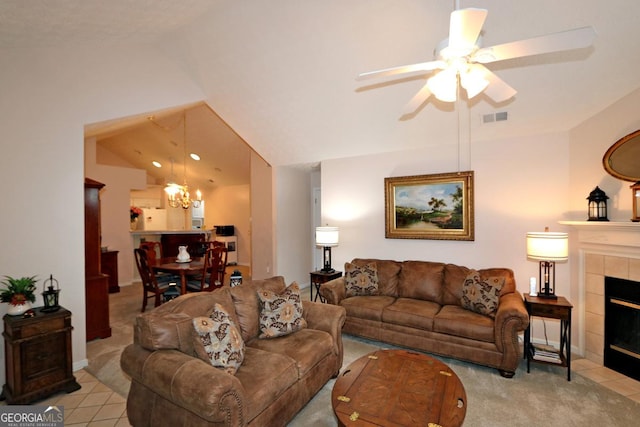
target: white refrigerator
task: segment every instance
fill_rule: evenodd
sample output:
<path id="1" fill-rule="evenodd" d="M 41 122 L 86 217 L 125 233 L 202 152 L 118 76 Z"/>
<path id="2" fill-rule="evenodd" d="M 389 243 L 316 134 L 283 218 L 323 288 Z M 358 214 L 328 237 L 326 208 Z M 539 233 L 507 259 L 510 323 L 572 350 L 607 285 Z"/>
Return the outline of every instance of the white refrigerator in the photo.
<path id="1" fill-rule="evenodd" d="M 167 229 L 167 213 L 166 209 L 155 209 L 143 208 L 142 218 L 143 218 L 142 222 L 141 229 L 147 231 L 151 230 L 155 231 Z"/>

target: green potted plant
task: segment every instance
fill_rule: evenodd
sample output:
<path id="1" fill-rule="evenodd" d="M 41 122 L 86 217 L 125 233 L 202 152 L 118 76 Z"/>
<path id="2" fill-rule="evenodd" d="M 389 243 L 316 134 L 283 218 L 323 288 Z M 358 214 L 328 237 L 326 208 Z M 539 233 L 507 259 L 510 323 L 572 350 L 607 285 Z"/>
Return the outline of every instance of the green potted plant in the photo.
<path id="1" fill-rule="evenodd" d="M 30 277 L 14 278 L 9 276 L 5 276 L 5 280 L 1 281 L 4 287 L 0 292 L 0 300 L 3 302 L 9 303 L 9 308 L 7 312 L 10 315 L 21 315 L 25 312 L 31 309 L 31 303 L 35 302 L 36 281 L 36 276 Z"/>

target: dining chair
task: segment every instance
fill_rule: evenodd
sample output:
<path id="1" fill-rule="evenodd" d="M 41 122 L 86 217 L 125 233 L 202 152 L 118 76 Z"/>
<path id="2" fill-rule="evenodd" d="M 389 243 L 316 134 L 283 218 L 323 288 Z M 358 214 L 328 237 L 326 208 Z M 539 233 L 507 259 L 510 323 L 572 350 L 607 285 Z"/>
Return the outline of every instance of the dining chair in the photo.
<path id="1" fill-rule="evenodd" d="M 203 259 L 203 270 L 202 274 L 192 279 L 187 282 L 187 290 L 192 292 L 207 291 L 212 291 L 222 287 L 224 283 L 224 277 L 226 273 L 227 255 L 228 252 L 226 247 L 217 246 L 207 250 Z"/>
<path id="2" fill-rule="evenodd" d="M 155 308 L 162 304 L 163 295 L 169 288 L 169 281 L 158 281 L 156 276 L 148 261 L 149 257 L 146 249 L 140 248 L 134 249 L 134 254 L 138 271 L 142 282 L 143 292 L 143 299 L 141 312 L 144 312 L 149 298 L 155 298 Z"/>
<path id="3" fill-rule="evenodd" d="M 153 266 L 159 263 L 159 260 L 163 258 L 162 247 L 159 241 L 147 241 L 143 242 L 140 242 L 139 248 L 147 250 L 148 261 L 149 265 Z"/>

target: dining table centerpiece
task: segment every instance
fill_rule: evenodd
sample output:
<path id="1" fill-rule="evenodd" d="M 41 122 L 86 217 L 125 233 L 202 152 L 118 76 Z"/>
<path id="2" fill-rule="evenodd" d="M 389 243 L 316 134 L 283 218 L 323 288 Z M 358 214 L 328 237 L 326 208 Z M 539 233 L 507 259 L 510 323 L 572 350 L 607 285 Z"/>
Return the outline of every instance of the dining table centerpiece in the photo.
<path id="1" fill-rule="evenodd" d="M 143 213 L 142 209 L 139 208 L 134 206 L 130 206 L 130 230 L 134 232 L 137 228 L 138 220 L 139 216 Z"/>
<path id="2" fill-rule="evenodd" d="M 1 282 L 4 288 L 0 290 L 0 300 L 9 304 L 7 314 L 14 316 L 21 315 L 23 314 L 32 308 L 31 303 L 35 302 L 36 281 L 36 276 L 29 277 L 15 278 L 9 276 L 5 276 L 5 280 Z"/>

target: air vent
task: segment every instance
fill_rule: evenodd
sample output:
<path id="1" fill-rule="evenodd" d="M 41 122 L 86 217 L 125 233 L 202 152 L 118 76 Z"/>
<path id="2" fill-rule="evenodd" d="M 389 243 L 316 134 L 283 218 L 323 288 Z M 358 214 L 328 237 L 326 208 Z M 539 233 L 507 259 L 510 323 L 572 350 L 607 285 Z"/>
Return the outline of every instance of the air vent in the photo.
<path id="1" fill-rule="evenodd" d="M 482 115 L 482 124 L 492 123 L 496 122 L 505 121 L 508 119 L 508 112 L 504 111 L 500 112 L 485 114 Z"/>

